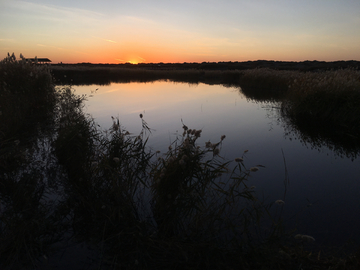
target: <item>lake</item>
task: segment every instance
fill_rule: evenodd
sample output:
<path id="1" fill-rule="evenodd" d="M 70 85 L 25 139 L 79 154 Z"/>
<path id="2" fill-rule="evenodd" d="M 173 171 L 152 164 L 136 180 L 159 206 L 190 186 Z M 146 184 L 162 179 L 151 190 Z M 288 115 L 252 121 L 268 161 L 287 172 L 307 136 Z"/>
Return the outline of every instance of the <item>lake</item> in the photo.
<path id="1" fill-rule="evenodd" d="M 279 199 L 286 201 L 283 207 L 283 217 L 288 229 L 296 229 L 295 233 L 306 234 L 315 237 L 317 245 L 338 245 L 350 240 L 360 244 L 360 215 L 360 160 L 357 153 L 358 149 L 343 150 L 341 145 L 317 138 L 312 141 L 304 133 L 289 126 L 280 114 L 278 103 L 257 101 L 246 97 L 239 88 L 215 85 L 177 83 L 162 81 L 149 83 L 113 83 L 106 85 L 73 86 L 77 94 L 86 94 L 88 98 L 85 109 L 104 130 L 112 125 L 111 116 L 119 118 L 121 124 L 131 133 L 138 134 L 141 129 L 140 112 L 153 131 L 149 138 L 149 146 L 156 151 L 165 152 L 170 144 L 176 137 L 177 132 L 182 133 L 182 122 L 190 128 L 202 129 L 200 144 L 205 145 L 206 141 L 217 142 L 222 135 L 226 135 L 220 154 L 227 161 L 243 156 L 244 151 L 249 150 L 244 156 L 244 163 L 249 168 L 260 164 L 266 166 L 252 175 L 249 185 L 256 186 L 257 195 L 269 204 Z M 289 176 L 289 182 L 285 191 L 286 169 Z"/>

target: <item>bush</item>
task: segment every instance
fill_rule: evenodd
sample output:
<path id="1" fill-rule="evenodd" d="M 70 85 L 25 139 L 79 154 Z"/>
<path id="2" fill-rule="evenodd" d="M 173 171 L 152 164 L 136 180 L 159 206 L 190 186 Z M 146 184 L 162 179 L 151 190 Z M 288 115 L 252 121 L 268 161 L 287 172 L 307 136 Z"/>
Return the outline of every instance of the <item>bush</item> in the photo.
<path id="1" fill-rule="evenodd" d="M 15 136 L 15 134 L 27 133 L 33 126 L 34 122 L 40 122 L 51 113 L 56 100 L 54 88 L 52 81 L 52 77 L 47 66 L 43 65 L 37 65 L 29 62 L 24 59 L 17 61 L 14 54 L 8 56 L 0 62 L 0 141 Z"/>

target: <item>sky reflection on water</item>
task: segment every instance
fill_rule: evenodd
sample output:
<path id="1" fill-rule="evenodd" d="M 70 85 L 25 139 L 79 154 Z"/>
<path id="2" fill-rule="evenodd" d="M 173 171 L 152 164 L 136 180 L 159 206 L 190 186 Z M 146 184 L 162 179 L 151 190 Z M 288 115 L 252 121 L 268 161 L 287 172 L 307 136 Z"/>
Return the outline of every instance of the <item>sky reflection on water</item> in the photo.
<path id="1" fill-rule="evenodd" d="M 268 202 L 283 199 L 284 191 L 285 167 L 283 159 L 284 154 L 290 179 L 286 194 L 284 209 L 284 217 L 290 224 L 298 229 L 297 233 L 313 235 L 319 244 L 337 243 L 352 238 L 360 244 L 360 236 L 358 229 L 360 225 L 360 219 L 358 215 L 360 211 L 360 163 L 359 158 L 352 159 L 345 157 L 340 157 L 325 146 L 312 149 L 293 134 L 291 138 L 285 135 L 284 122 L 280 120 L 274 104 L 259 103 L 249 100 L 236 88 L 226 88 L 220 85 L 191 85 L 183 83 L 161 82 L 151 83 L 115 83 L 105 86 L 94 85 L 90 86 L 74 86 L 76 93 L 90 95 L 92 90 L 99 89 L 86 103 L 86 110 L 104 130 L 112 125 L 111 116 L 118 117 L 123 126 L 130 132 L 138 134 L 141 128 L 140 113 L 144 113 L 144 118 L 154 131 L 150 137 L 149 144 L 153 149 L 165 152 L 171 141 L 175 139 L 176 131 L 182 132 L 182 120 L 188 127 L 203 130 L 199 143 L 204 145 L 206 141 L 218 142 L 222 134 L 226 136 L 221 154 L 227 161 L 243 155 L 244 150 L 250 150 L 245 156 L 245 164 L 249 168 L 258 164 L 266 166 L 250 178 L 251 185 L 256 186 L 256 192 Z"/>

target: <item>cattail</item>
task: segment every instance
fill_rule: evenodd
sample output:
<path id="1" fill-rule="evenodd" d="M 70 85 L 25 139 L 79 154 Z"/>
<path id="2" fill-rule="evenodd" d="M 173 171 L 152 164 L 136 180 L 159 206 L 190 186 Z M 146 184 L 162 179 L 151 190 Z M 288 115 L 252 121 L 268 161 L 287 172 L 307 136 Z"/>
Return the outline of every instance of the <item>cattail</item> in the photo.
<path id="1" fill-rule="evenodd" d="M 276 200 L 275 203 L 279 205 L 283 205 L 286 203 L 282 200 Z"/>
<path id="2" fill-rule="evenodd" d="M 302 240 L 307 242 L 311 242 L 315 241 L 314 237 L 307 235 L 302 235 Z"/>
<path id="3" fill-rule="evenodd" d="M 311 242 L 315 241 L 314 237 L 307 235 L 297 234 L 295 237 L 295 239 L 302 240 L 302 241 Z"/>

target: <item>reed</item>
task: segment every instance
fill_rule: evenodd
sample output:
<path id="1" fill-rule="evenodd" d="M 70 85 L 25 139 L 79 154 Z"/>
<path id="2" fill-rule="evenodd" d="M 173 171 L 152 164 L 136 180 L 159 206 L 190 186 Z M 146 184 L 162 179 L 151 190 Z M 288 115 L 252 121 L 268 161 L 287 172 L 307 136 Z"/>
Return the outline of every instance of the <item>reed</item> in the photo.
<path id="1" fill-rule="evenodd" d="M 360 133 L 360 109 L 358 105 L 360 101 L 360 71 L 353 69 L 346 69 L 344 70 L 329 71 L 318 73 L 305 73 L 300 77 L 294 80 L 289 87 L 291 87 L 286 99 L 282 104 L 281 112 L 283 116 L 291 120 L 297 126 L 308 125 L 321 127 L 325 129 L 336 130 L 343 134 L 349 134 L 353 136 L 359 137 Z"/>
<path id="2" fill-rule="evenodd" d="M 30 63 L 25 60 L 17 61 L 15 55 L 13 54 L 8 56 L 0 62 L 0 131 L 0 140 L 11 137 L 15 134 L 20 134 L 22 130 L 24 133 L 26 129 L 31 128 L 27 123 L 37 121 L 39 121 L 51 113 L 51 109 L 54 105 L 55 101 L 55 94 L 54 87 L 52 83 L 52 76 L 49 69 L 45 66 L 41 66 Z"/>
<path id="3" fill-rule="evenodd" d="M 160 80 L 166 80 L 180 82 L 194 83 L 225 84 L 230 85 L 237 84 L 241 73 L 235 70 L 200 70 L 196 69 L 174 70 L 170 69 L 163 70 L 139 68 L 113 67 L 89 67 L 73 66 L 69 67 L 55 66 L 51 68 L 57 84 L 70 85 L 84 85 L 97 84 L 104 85 L 109 84 L 112 82 L 121 82 L 125 83 L 130 82 L 150 82 Z"/>
<path id="4" fill-rule="evenodd" d="M 254 100 L 258 102 L 280 102 L 285 99 L 289 89 L 288 87 L 290 83 L 301 75 L 301 73 L 297 71 L 282 71 L 265 68 L 246 70 L 241 72 L 242 74 L 239 81 L 240 91 L 248 98 Z"/>
<path id="5" fill-rule="evenodd" d="M 184 125 L 184 132 L 170 146 L 168 152 L 163 154 L 151 152 L 147 145 L 148 135 L 151 131 L 141 114 L 142 129 L 140 134 L 136 136 L 123 129 L 118 120 L 114 118 L 112 127 L 104 133 L 95 129 L 92 120 L 79 123 L 73 119 L 81 119 L 81 112 L 76 110 L 77 117 L 66 117 L 60 120 L 59 134 L 55 142 L 55 152 L 68 177 L 62 182 L 67 195 L 63 205 L 70 215 L 75 236 L 81 241 L 86 241 L 101 248 L 107 262 L 111 259 L 112 267 L 142 268 L 193 267 L 208 267 L 230 264 L 223 259 L 237 256 L 232 250 L 241 247 L 250 252 L 251 242 L 256 236 L 256 231 L 251 228 L 253 223 L 259 223 L 262 217 L 266 217 L 268 210 L 255 196 L 254 190 L 248 187 L 248 178 L 256 169 L 246 169 L 241 157 L 233 170 L 229 170 L 230 162 L 222 162 L 219 154 L 225 135 L 216 143 L 209 143 L 202 148 L 195 143 L 201 135 L 201 130 L 189 129 Z M 80 131 L 88 125 L 89 136 Z M 219 178 L 222 173 L 224 179 L 219 182 Z M 204 256 L 201 260 L 196 256 Z"/>

